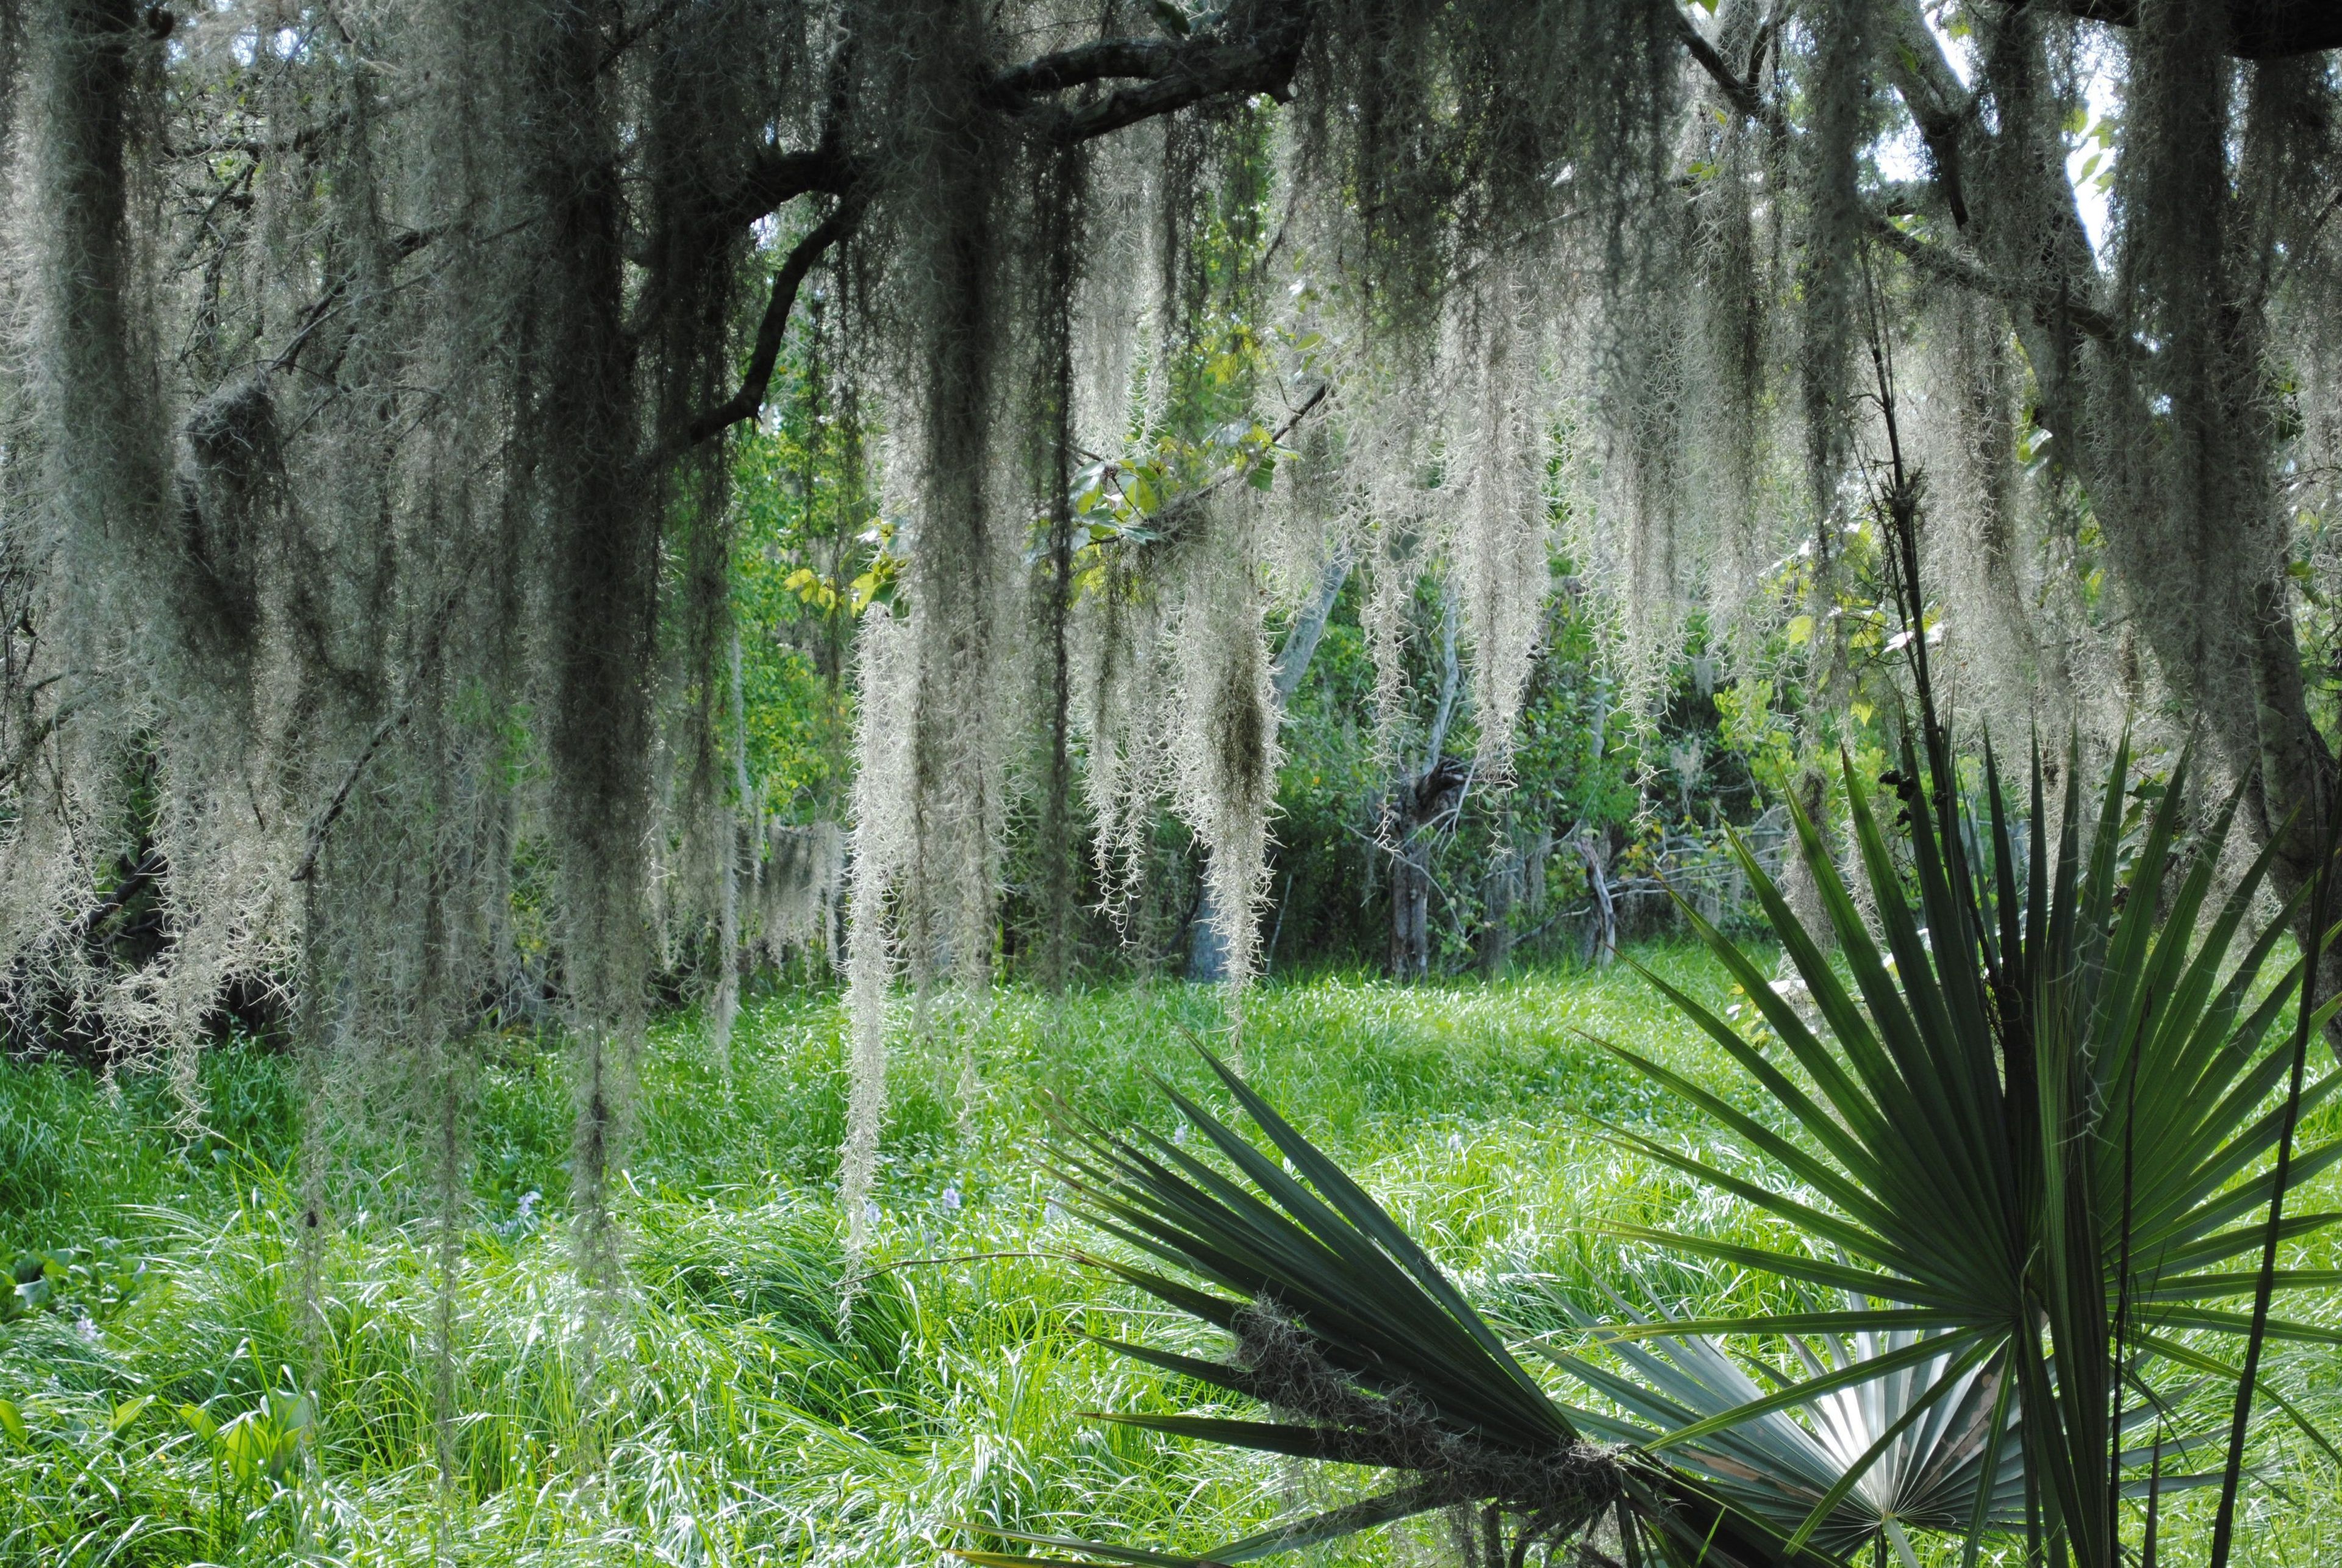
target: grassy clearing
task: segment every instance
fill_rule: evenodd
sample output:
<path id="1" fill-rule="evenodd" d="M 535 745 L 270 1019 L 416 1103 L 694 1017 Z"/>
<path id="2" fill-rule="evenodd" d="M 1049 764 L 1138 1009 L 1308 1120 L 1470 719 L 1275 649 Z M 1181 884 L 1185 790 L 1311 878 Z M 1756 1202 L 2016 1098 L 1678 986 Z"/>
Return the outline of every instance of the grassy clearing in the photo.
<path id="1" fill-rule="evenodd" d="M 897 1056 L 876 1249 L 846 1326 L 831 1170 L 845 1104 L 839 1015 L 827 997 L 784 996 L 744 1018 L 727 1084 L 686 1018 L 658 1035 L 627 1192 L 637 1293 L 598 1335 L 566 1273 L 559 1223 L 569 1109 L 557 1059 L 515 1045 L 480 1081 L 475 1160 L 453 1326 L 453 1430 L 435 1425 L 438 1289 L 426 1198 L 385 1128 L 353 1140 L 350 1211 L 332 1217 L 321 1252 L 323 1324 L 304 1314 L 292 1164 L 295 1091 L 286 1064 L 247 1052 L 216 1056 L 205 1074 L 211 1137 L 175 1135 L 158 1086 L 20 1066 L 0 1073 L 0 1248 L 81 1250 L 63 1293 L 75 1304 L 0 1324 L 0 1393 L 20 1412 L 22 1432 L 0 1432 L 0 1563 L 74 1563 L 459 1561 L 472 1563 L 926 1563 L 956 1521 L 1196 1548 L 1253 1528 L 1333 1480 L 1101 1425 L 1086 1411 L 1191 1408 L 1194 1392 L 1098 1348 L 1083 1334 L 1188 1334 L 1057 1255 L 1093 1240 L 1057 1210 L 1037 1158 L 1052 1094 L 1100 1120 L 1174 1129 L 1152 1074 L 1224 1108 L 1187 1042 L 1220 1036 L 1216 997 L 1169 984 L 1100 989 L 1059 1002 L 1008 992 L 980 1029 L 956 1016 Z M 1488 1308 L 1523 1333 L 1557 1323 L 1556 1293 L 1601 1305 L 1605 1288 L 1646 1287 L 1701 1308 L 1752 1302 L 1770 1282 L 1698 1271 L 1605 1238 L 1606 1221 L 1741 1228 L 1751 1221 L 1604 1140 L 1606 1122 L 1712 1144 L 1711 1131 L 1608 1058 L 1593 1039 L 1612 1039 L 1712 1080 L 1716 1057 L 1624 970 L 1404 990 L 1341 976 L 1268 987 L 1251 1002 L 1243 1055 L 1254 1081 L 1376 1191 Z M 2342 1485 L 2282 1440 L 2272 1444 L 2244 1561 L 2290 1565 L 2342 1560 Z M 2287 1383 L 2330 1409 L 2337 1380 L 2325 1351 L 2286 1355 Z M 1720 975 L 1690 952 L 1644 954 L 1696 994 L 1723 1001 Z M 1405 1548 L 1369 1539 L 1331 1560 L 1386 1561 Z M 2187 1519 L 2166 1546 L 2188 1562 Z M 320 1391 L 314 1423 L 294 1390 Z M 960 1104 L 971 1052 L 979 1090 Z"/>

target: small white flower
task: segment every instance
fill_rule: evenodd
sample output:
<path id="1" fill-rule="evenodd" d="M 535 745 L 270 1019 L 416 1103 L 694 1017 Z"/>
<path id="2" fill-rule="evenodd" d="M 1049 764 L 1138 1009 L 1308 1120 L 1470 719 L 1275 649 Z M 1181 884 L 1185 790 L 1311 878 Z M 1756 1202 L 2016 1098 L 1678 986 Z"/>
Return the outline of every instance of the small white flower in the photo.
<path id="1" fill-rule="evenodd" d="M 941 1204 L 946 1211 L 951 1213 L 958 1213 L 962 1206 L 962 1196 L 955 1183 L 944 1188 L 940 1196 Z"/>

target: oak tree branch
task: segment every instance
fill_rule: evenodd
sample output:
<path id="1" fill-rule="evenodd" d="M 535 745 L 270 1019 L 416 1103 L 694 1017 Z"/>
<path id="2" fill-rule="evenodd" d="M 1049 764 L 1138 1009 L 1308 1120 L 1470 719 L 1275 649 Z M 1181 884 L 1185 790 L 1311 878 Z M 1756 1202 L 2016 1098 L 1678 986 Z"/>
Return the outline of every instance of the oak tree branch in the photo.
<path id="1" fill-rule="evenodd" d="M 806 275 L 821 256 L 850 232 L 858 212 L 851 201 L 840 203 L 825 220 L 794 246 L 775 275 L 766 308 L 759 324 L 756 343 L 739 390 L 723 404 L 698 415 L 668 440 L 660 456 L 671 458 L 716 435 L 733 424 L 755 418 L 764 407 L 791 311 Z"/>

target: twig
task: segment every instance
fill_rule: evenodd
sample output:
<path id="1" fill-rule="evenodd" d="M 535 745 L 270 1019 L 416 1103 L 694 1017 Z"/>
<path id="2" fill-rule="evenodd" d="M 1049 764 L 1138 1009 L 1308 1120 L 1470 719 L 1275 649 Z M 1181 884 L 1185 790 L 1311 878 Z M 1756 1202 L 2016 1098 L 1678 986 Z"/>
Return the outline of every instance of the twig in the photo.
<path id="1" fill-rule="evenodd" d="M 331 799 L 309 829 L 305 853 L 291 880 L 296 884 L 307 882 L 314 876 L 326 837 L 345 809 L 351 793 L 370 761 L 391 734 L 409 723 L 416 705 L 410 699 L 379 723 L 351 765 Z M 445 644 L 445 629 L 469 584 L 469 573 L 459 573 L 456 583 L 435 619 L 415 674 L 418 685 L 435 670 Z"/>
<path id="2" fill-rule="evenodd" d="M 37 723 L 30 725 L 15 755 L 5 768 L 0 768 L 0 788 L 11 784 L 25 771 L 32 765 L 47 739 L 65 725 L 77 711 L 91 700 L 85 694 L 63 700 Z M 37 692 L 41 685 L 35 685 L 31 691 Z"/>
<path id="3" fill-rule="evenodd" d="M 345 810 L 351 793 L 367 764 L 389 735 L 410 721 L 414 709 L 410 703 L 382 720 L 351 765 L 325 809 L 310 828 L 304 855 L 291 880 L 296 884 L 307 882 L 314 874 L 327 834 Z"/>
<path id="4" fill-rule="evenodd" d="M 676 457 L 735 424 L 756 417 L 763 409 L 794 303 L 806 275 L 821 255 L 850 232 L 859 214 L 856 203 L 842 200 L 826 219 L 797 243 L 775 275 L 767 307 L 759 325 L 756 345 L 740 387 L 726 402 L 701 414 L 662 444 L 656 455 L 660 461 Z"/>
<path id="5" fill-rule="evenodd" d="M 1247 477 L 1257 466 L 1256 463 L 1237 462 L 1228 465 L 1221 474 L 1201 486 L 1175 498 L 1164 509 L 1157 520 L 1158 530 L 1167 534 L 1185 521 L 1186 514 L 1212 495 L 1238 479 Z M 1270 445 L 1282 445 L 1294 430 L 1325 401 L 1330 391 L 1330 383 L 1321 383 L 1296 411 L 1272 434 Z"/>
<path id="6" fill-rule="evenodd" d="M 121 911 L 165 869 L 165 858 L 160 847 L 149 847 L 108 895 L 82 916 L 75 925 L 75 935 L 85 939 Z"/>

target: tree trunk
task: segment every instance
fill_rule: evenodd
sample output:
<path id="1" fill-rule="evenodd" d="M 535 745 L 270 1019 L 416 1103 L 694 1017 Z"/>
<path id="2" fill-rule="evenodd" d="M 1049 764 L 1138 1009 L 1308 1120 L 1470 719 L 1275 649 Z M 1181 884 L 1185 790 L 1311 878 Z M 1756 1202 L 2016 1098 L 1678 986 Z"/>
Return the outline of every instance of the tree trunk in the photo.
<path id="1" fill-rule="evenodd" d="M 1575 844 L 1586 867 L 1592 911 L 1584 960 L 1597 968 L 1607 967 L 1616 957 L 1617 924 L 1615 897 L 1609 882 L 1607 844 L 1596 834 L 1582 829 L 1573 836 Z"/>
<path id="2" fill-rule="evenodd" d="M 1514 943 L 1513 913 L 1522 893 L 1523 858 L 1516 844 L 1513 814 L 1508 806 L 1503 814 L 1503 822 L 1490 866 L 1483 883 L 1483 923 L 1480 933 L 1479 954 L 1482 974 L 1492 979 L 1502 974 L 1509 966 Z"/>
<path id="3" fill-rule="evenodd" d="M 1412 832 L 1402 843 L 1393 863 L 1391 973 L 1395 979 L 1408 983 L 1426 977 L 1429 969 L 1428 904 L 1431 879 L 1428 867 L 1429 845 L 1427 835 Z"/>
<path id="4" fill-rule="evenodd" d="M 1216 984 L 1227 978 L 1227 953 L 1209 883 L 1205 884 L 1189 924 L 1186 979 L 1195 984 Z"/>

